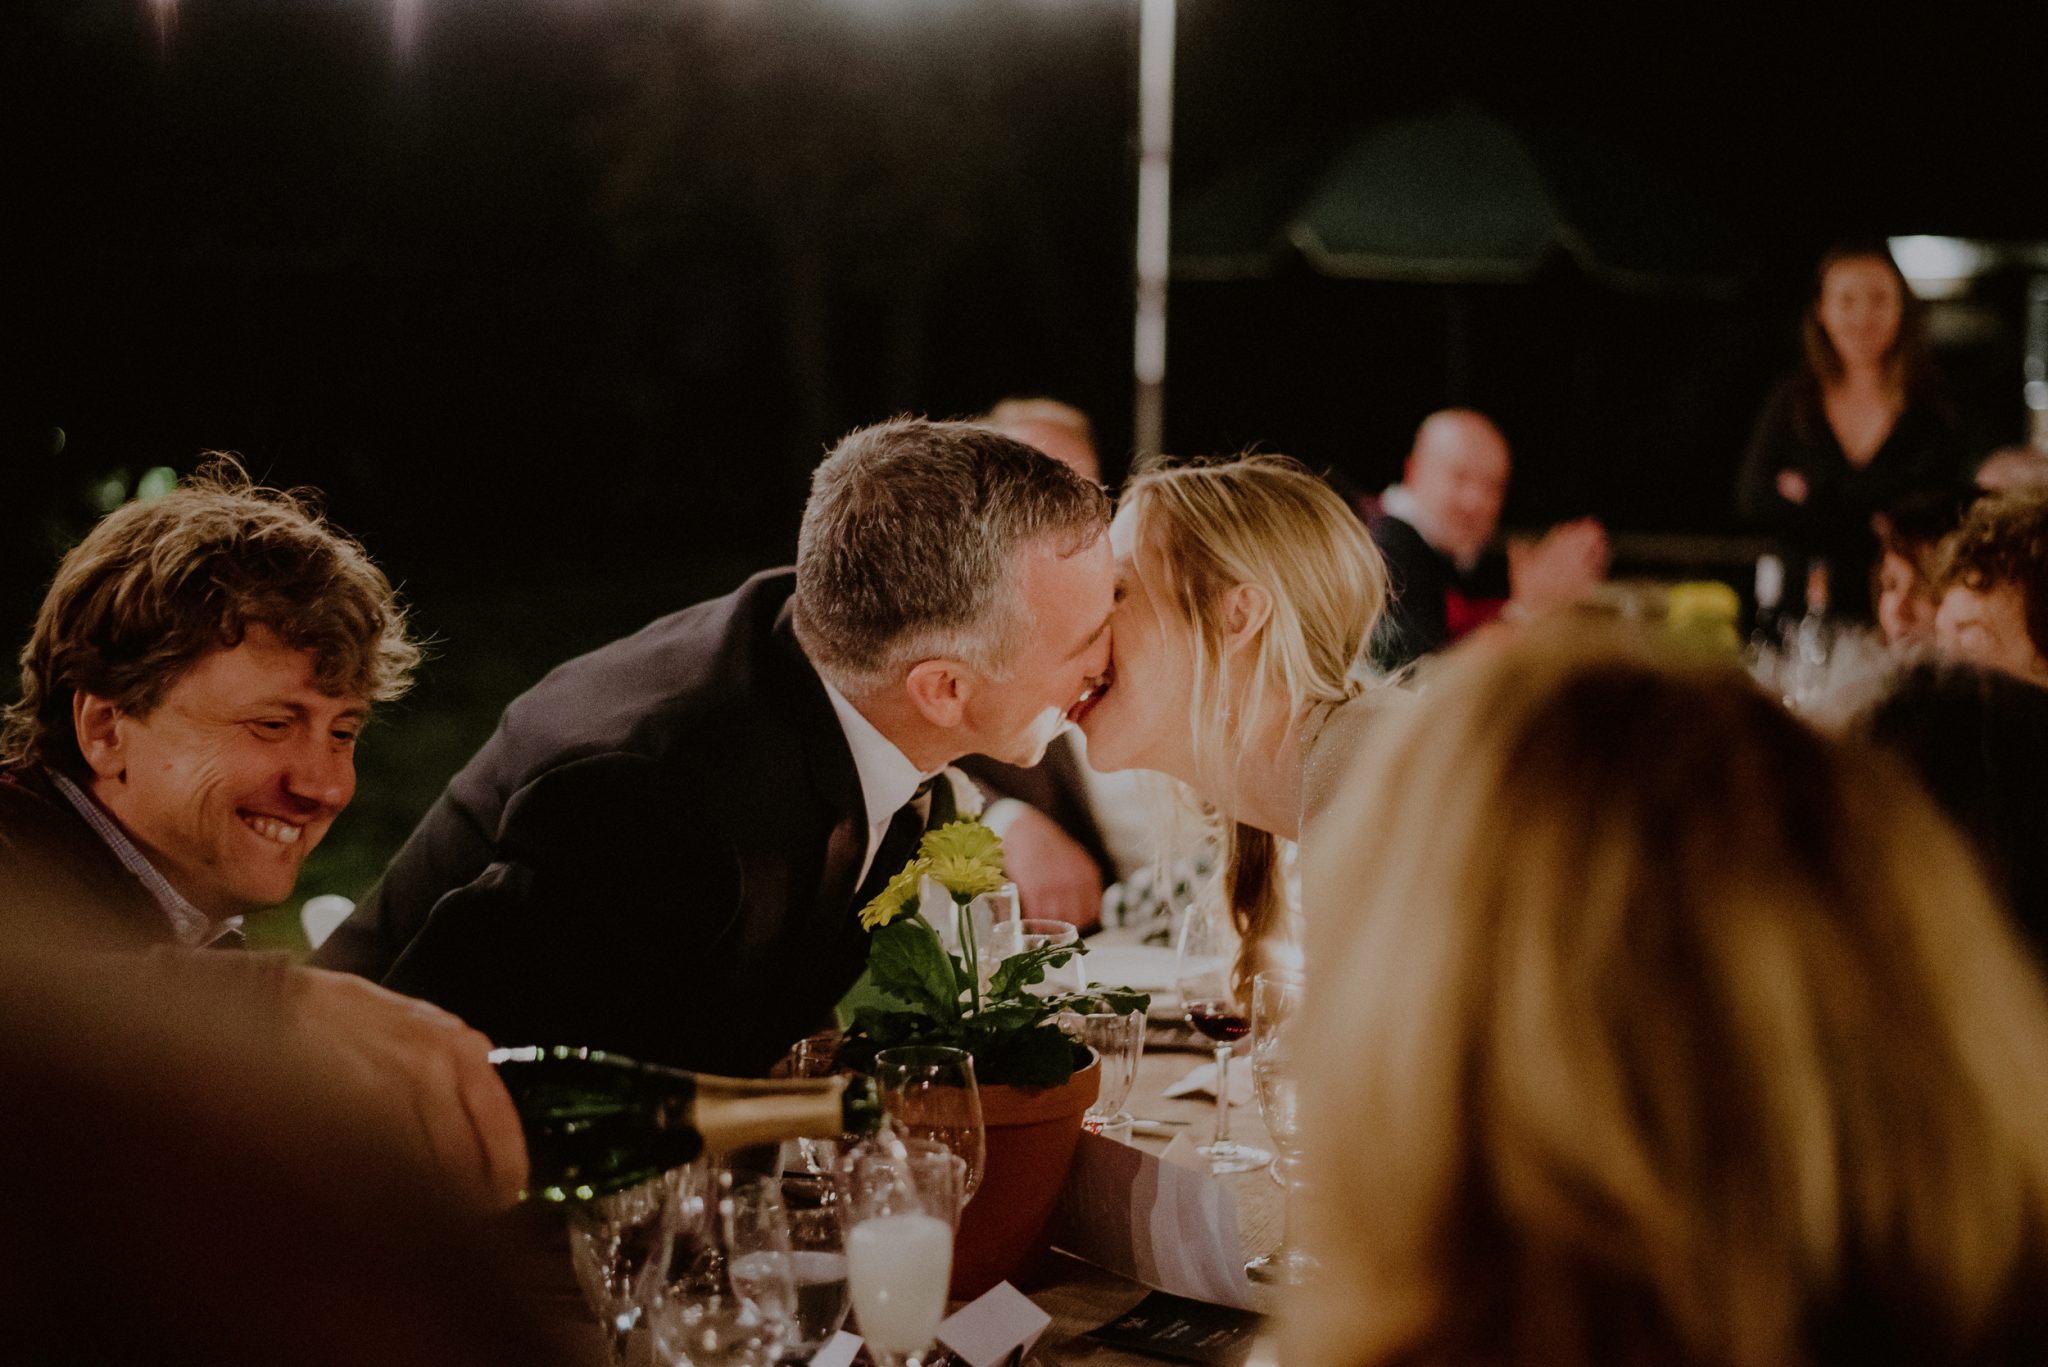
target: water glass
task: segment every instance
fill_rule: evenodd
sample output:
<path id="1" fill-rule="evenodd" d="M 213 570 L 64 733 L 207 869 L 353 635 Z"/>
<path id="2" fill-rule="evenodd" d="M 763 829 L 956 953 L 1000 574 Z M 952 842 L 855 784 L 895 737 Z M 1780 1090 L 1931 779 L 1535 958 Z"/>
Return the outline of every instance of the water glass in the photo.
<path id="1" fill-rule="evenodd" d="M 795 1297 L 794 1315 L 784 1347 L 785 1361 L 806 1361 L 840 1330 L 848 1314 L 847 1265 L 833 1182 L 829 1172 L 823 1176 L 789 1172 L 780 1178 L 780 1194 L 787 1221 L 791 1279 Z M 826 1156 L 836 1162 L 836 1151 Z"/>
<path id="2" fill-rule="evenodd" d="M 1300 1167 L 1302 1140 L 1299 1111 L 1299 1055 L 1297 1042 L 1304 985 L 1299 974 L 1271 971 L 1255 976 L 1252 1017 L 1252 1066 L 1259 1107 L 1278 1156 L 1273 1167 L 1284 1191 L 1281 1244 L 1274 1252 L 1249 1261 L 1246 1271 L 1256 1281 L 1297 1285 L 1318 1268 L 1314 1258 L 1293 1245 L 1291 1234 L 1291 1206 Z"/>
<path id="3" fill-rule="evenodd" d="M 817 1032 L 797 1042 L 784 1058 L 788 1076 L 795 1078 L 824 1078 L 834 1076 L 840 1071 L 838 1057 L 844 1038 L 839 1030 L 830 1029 Z M 794 1141 L 803 1169 L 814 1176 L 828 1176 L 835 1145 L 834 1140 L 801 1138 Z"/>
<path id="4" fill-rule="evenodd" d="M 649 1317 L 656 1360 L 667 1367 L 778 1367 L 793 1331 L 796 1303 L 789 1232 L 777 1184 L 761 1175 L 699 1165 L 680 1170 L 674 1207 L 675 1239 L 668 1272 L 653 1301 Z"/>
<path id="5" fill-rule="evenodd" d="M 949 1149 L 931 1140 L 902 1139 L 888 1129 L 843 1151 L 835 1173 L 838 1209 L 845 1243 L 848 1290 L 856 1323 L 878 1367 L 921 1367 L 930 1354 L 945 1308 L 958 1215 L 965 1198 L 966 1163 Z"/>
<path id="6" fill-rule="evenodd" d="M 959 1156 L 966 1166 L 962 1201 L 969 1200 L 978 1188 L 986 1161 L 984 1120 L 973 1058 L 963 1050 L 944 1046 L 926 1045 L 886 1049 L 876 1053 L 873 1074 L 881 1107 L 896 1135 L 937 1141 Z"/>
<path id="7" fill-rule="evenodd" d="M 1144 1044 L 1146 1020 L 1143 1012 L 1120 1013 L 1103 1012 L 1095 1013 L 1071 1013 L 1062 1019 L 1070 1035 L 1094 1050 L 1099 1062 L 1100 1089 L 1097 1099 L 1084 1114 L 1083 1125 L 1091 1133 L 1113 1132 L 1127 1135 L 1132 1118 L 1124 1108 L 1135 1079 Z"/>
<path id="8" fill-rule="evenodd" d="M 1051 947 L 1075 947 L 1076 951 L 1063 965 L 1046 967 L 1042 982 L 1027 989 L 1038 996 L 1085 992 L 1086 978 L 1079 949 L 1079 931 L 1074 925 L 1062 921 L 1041 919 L 1016 919 L 998 924 L 990 938 L 992 964 L 990 970 L 1002 960 L 1029 950 Z"/>
<path id="9" fill-rule="evenodd" d="M 643 1320 L 670 1261 L 674 1233 L 671 1204 L 679 1174 L 672 1172 L 620 1192 L 579 1203 L 568 1210 L 567 1223 L 572 1268 L 587 1303 L 606 1331 L 610 1360 L 616 1365 L 624 1362 L 629 1338 Z"/>

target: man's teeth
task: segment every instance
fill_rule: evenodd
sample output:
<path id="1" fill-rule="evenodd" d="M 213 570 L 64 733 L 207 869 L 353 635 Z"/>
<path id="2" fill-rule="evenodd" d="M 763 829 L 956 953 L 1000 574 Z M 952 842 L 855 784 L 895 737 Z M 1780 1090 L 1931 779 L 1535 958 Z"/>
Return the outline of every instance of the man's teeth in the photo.
<path id="1" fill-rule="evenodd" d="M 247 826 L 261 836 L 284 845 L 292 845 L 298 842 L 303 827 L 271 817 L 245 814 L 241 817 Z"/>

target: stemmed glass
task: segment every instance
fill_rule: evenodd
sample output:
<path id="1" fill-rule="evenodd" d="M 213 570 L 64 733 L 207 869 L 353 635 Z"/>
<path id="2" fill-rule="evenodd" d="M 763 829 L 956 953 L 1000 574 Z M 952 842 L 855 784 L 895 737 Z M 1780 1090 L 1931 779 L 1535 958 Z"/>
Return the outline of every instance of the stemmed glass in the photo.
<path id="1" fill-rule="evenodd" d="M 966 1163 L 942 1143 L 914 1138 L 904 1139 L 889 1129 L 842 1152 L 836 1171 L 837 1201 L 845 1243 L 849 1293 L 857 1325 L 878 1367 L 920 1367 L 930 1354 L 945 1307 L 957 1220 L 965 1199 Z"/>
<path id="2" fill-rule="evenodd" d="M 1176 986 L 1188 1024 L 1215 1044 L 1216 1127 L 1213 1140 L 1197 1150 L 1208 1158 L 1211 1172 L 1221 1175 L 1253 1170 L 1272 1160 L 1267 1151 L 1231 1140 L 1229 1132 L 1229 1066 L 1234 1044 L 1250 1031 L 1250 1021 L 1234 982 L 1234 960 L 1239 940 L 1222 906 L 1202 897 L 1183 912 L 1176 964 Z"/>
<path id="3" fill-rule="evenodd" d="M 840 1330 L 848 1311 L 847 1260 L 831 1177 L 788 1172 L 779 1179 L 780 1197 L 787 1221 L 790 1277 L 795 1299 L 793 1316 L 784 1348 L 784 1363 L 807 1361 Z M 764 1177 L 753 1179 L 761 1185 L 774 1183 L 776 1179 Z M 829 1167 L 833 1151 L 824 1153 Z"/>
<path id="4" fill-rule="evenodd" d="M 1301 976 L 1293 973 L 1268 970 L 1254 978 L 1252 1022 L 1252 1067 L 1260 1111 L 1279 1155 L 1273 1168 L 1283 1190 L 1281 1242 L 1275 1251 L 1247 1262 L 1246 1271 L 1256 1281 L 1294 1285 L 1300 1283 L 1319 1266 L 1309 1254 L 1293 1246 L 1291 1235 L 1291 1207 L 1301 1161 L 1301 1134 L 1298 1107 L 1298 1051 L 1295 1038 L 1304 988 Z"/>
<path id="5" fill-rule="evenodd" d="M 655 1293 L 669 1263 L 674 1235 L 671 1206 L 679 1173 L 671 1172 L 620 1192 L 579 1203 L 568 1210 L 567 1223 L 572 1268 L 586 1301 L 606 1330 L 609 1356 L 615 1367 L 625 1362 L 628 1341 Z"/>
<path id="6" fill-rule="evenodd" d="M 657 1361 L 675 1367 L 777 1367 L 797 1313 L 789 1232 L 777 1185 L 757 1175 L 699 1164 L 679 1171 L 674 1207 L 675 1244 L 665 1283 L 657 1289 L 649 1315 Z"/>
<path id="7" fill-rule="evenodd" d="M 961 1199 L 964 1205 L 978 1188 L 985 1166 L 985 1128 L 973 1057 L 961 1049 L 935 1045 L 915 1045 L 880 1050 L 875 1056 L 873 1074 L 881 1107 L 899 1136 L 936 1140 L 962 1159 L 966 1168 Z"/>

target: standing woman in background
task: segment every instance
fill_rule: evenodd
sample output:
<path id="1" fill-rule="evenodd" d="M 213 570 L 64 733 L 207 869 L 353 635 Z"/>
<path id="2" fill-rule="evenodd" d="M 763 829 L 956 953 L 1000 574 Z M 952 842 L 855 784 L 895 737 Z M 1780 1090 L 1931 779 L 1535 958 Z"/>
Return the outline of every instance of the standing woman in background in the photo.
<path id="1" fill-rule="evenodd" d="M 1883 247 L 1852 245 L 1831 248 L 1820 261 L 1814 295 L 1803 322 L 1803 365 L 1773 393 L 1761 415 L 1738 478 L 1738 508 L 1745 521 L 1777 534 L 1795 563 L 1823 558 L 1831 569 L 1831 610 L 1864 619 L 1872 613 L 1867 580 L 1878 553 L 1871 517 L 1909 494 L 1946 490 L 1962 481 L 1962 444 L 1948 407 L 1939 399 L 1924 309 Z"/>

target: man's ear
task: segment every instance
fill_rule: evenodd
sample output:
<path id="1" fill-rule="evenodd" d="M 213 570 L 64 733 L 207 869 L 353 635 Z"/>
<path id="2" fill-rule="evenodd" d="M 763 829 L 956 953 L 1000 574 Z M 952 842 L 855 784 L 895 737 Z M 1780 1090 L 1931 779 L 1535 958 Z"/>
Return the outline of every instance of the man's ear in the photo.
<path id="1" fill-rule="evenodd" d="M 73 694 L 72 709 L 75 736 L 82 758 L 97 778 L 111 782 L 125 780 L 126 765 L 122 734 L 118 723 L 125 714 L 115 702 L 81 691 Z"/>
<path id="2" fill-rule="evenodd" d="M 1243 583 L 1233 587 L 1224 597 L 1222 617 L 1228 644 L 1234 648 L 1253 639 L 1271 617 L 1273 602 L 1270 594 L 1262 585 Z"/>
<path id="3" fill-rule="evenodd" d="M 965 668 L 958 662 L 940 658 L 922 660 L 911 667 L 906 676 L 905 685 L 912 702 L 927 721 L 938 728 L 951 731 L 962 724 L 972 686 L 967 677 Z"/>

